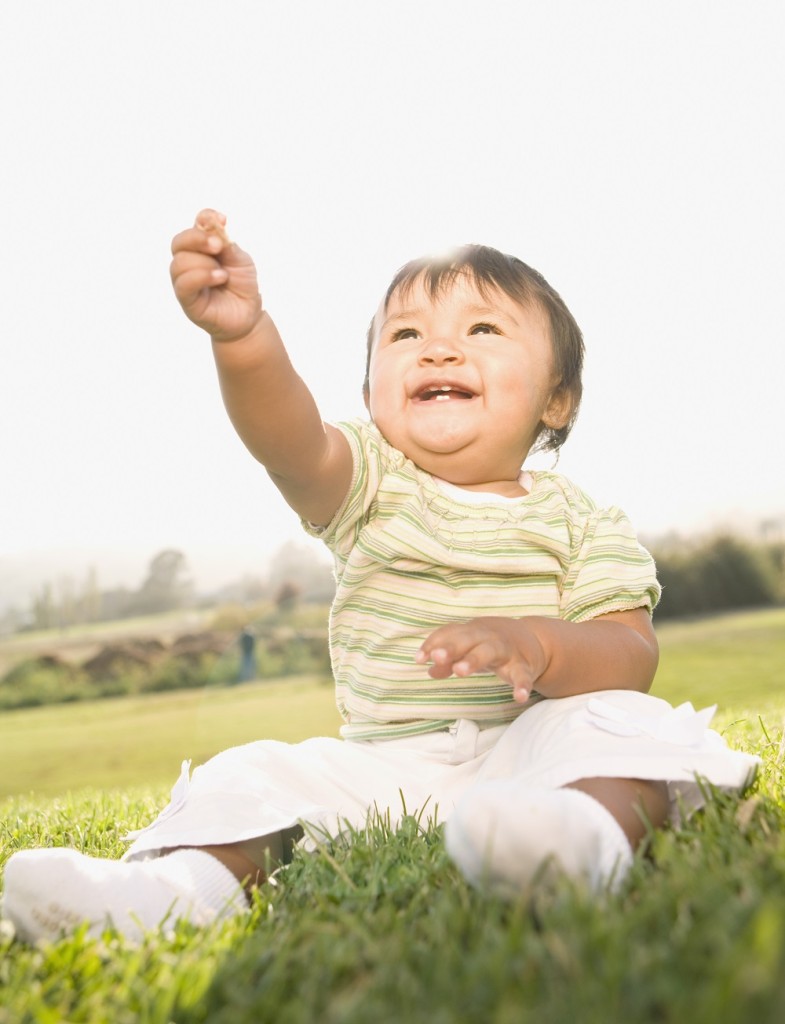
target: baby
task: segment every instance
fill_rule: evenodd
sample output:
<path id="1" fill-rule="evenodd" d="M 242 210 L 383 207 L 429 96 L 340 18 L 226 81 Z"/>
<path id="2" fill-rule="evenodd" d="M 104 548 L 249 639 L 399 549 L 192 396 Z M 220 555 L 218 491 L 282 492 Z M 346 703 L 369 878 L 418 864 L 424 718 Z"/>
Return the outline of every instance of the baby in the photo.
<path id="1" fill-rule="evenodd" d="M 519 260 L 484 246 L 466 246 L 443 260 L 414 260 L 396 274 L 370 325 L 364 394 L 370 421 L 324 424 L 309 389 L 297 375 L 259 294 L 253 261 L 226 236 L 223 216 L 207 209 L 173 241 L 172 280 L 185 314 L 210 335 L 225 405 L 236 430 L 312 535 L 322 538 L 334 555 L 337 587 L 330 623 L 330 645 L 343 738 L 316 738 L 294 745 L 263 740 L 224 752 L 190 774 L 187 762 L 159 819 L 137 833 L 123 861 L 100 860 L 62 848 L 18 852 L 6 864 L 4 910 L 22 938 L 52 937 L 86 920 L 93 935 L 110 924 L 131 938 L 179 917 L 202 923 L 247 909 L 247 894 L 305 831 L 305 847 L 364 821 L 372 808 L 399 814 L 431 805 L 446 822 L 446 847 L 469 881 L 512 895 L 527 890 L 549 864 L 599 892 L 620 882 L 645 832 L 701 805 L 703 780 L 730 790 L 745 786 L 757 759 L 731 750 L 708 726 L 712 711 L 697 713 L 647 695 L 659 658 L 650 616 L 659 594 L 653 563 L 619 509 L 600 509 L 578 488 L 558 474 L 521 469 L 532 449 L 558 450 L 571 430 L 581 398 L 582 336 L 565 303 L 541 275 Z"/>

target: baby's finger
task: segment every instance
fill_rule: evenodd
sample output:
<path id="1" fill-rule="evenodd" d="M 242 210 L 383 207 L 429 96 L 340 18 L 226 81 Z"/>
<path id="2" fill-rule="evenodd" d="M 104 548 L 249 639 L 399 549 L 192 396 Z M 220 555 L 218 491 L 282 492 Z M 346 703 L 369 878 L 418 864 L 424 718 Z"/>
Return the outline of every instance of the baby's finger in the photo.
<path id="1" fill-rule="evenodd" d="M 211 261 L 211 265 L 192 267 L 181 272 L 172 274 L 172 282 L 176 297 L 182 304 L 187 305 L 193 298 L 207 289 L 225 284 L 228 279 L 228 271 Z"/>
<path id="2" fill-rule="evenodd" d="M 215 234 L 206 232 L 198 227 L 191 227 L 177 234 L 172 240 L 171 247 L 172 254 L 176 255 L 181 252 L 199 252 L 212 255 L 218 255 L 225 247 L 224 242 Z"/>
<path id="3" fill-rule="evenodd" d="M 459 676 L 467 676 L 482 672 L 494 671 L 499 664 L 508 657 L 507 652 L 502 650 L 500 645 L 495 641 L 486 639 L 477 643 L 453 662 L 453 672 Z"/>
<path id="4" fill-rule="evenodd" d="M 494 667 L 495 673 L 499 679 L 508 684 L 513 688 L 515 699 L 520 702 L 525 702 L 529 698 L 533 682 L 531 673 L 526 665 L 518 659 L 514 659 L 499 664 Z"/>
<path id="5" fill-rule="evenodd" d="M 208 253 L 188 249 L 184 249 L 175 253 L 170 263 L 170 273 L 173 279 L 181 274 L 197 268 L 211 269 L 220 265 L 216 257 Z"/>
<path id="6" fill-rule="evenodd" d="M 418 664 L 424 665 L 428 665 L 427 671 L 431 678 L 439 679 L 449 677 L 452 673 L 452 666 L 453 660 L 445 650 L 440 648 L 435 648 L 427 652 L 421 648 L 418 652 L 415 659 Z"/>
<path id="7" fill-rule="evenodd" d="M 454 643 L 423 650 L 418 654 L 417 661 L 422 664 L 429 663 L 428 673 L 432 678 L 441 679 L 446 678 L 453 674 L 464 677 L 480 672 L 492 670 L 491 660 L 496 657 L 496 652 L 490 649 L 491 645 L 484 641 L 473 643 L 470 637 L 464 636 L 460 644 Z"/>
<path id="8" fill-rule="evenodd" d="M 492 672 L 501 680 L 512 687 L 514 699 L 520 703 L 525 703 L 530 697 L 533 682 L 529 671 L 525 664 L 518 659 L 502 660 L 495 659 L 494 655 L 489 653 L 475 650 L 462 660 L 453 664 L 452 669 L 455 675 L 461 678 L 478 674 Z"/>
<path id="9" fill-rule="evenodd" d="M 472 623 L 457 623 L 438 628 L 428 635 L 423 642 L 417 655 L 418 662 L 423 663 L 431 659 L 436 651 L 445 651 L 454 657 L 460 656 L 461 652 L 467 650 L 475 644 L 481 635 L 476 629 Z"/>
<path id="10" fill-rule="evenodd" d="M 209 270 L 221 265 L 216 254 L 191 248 L 184 248 L 174 252 L 170 265 L 170 273 L 173 279 L 185 272 L 196 269 L 204 269 Z"/>

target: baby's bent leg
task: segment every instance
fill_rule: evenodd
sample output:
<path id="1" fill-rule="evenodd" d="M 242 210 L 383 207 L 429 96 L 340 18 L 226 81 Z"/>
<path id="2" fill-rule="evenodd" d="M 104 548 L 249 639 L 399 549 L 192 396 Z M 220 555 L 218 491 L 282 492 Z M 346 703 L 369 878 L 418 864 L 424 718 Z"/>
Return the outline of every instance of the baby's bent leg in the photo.
<path id="1" fill-rule="evenodd" d="M 563 788 L 552 790 L 527 788 L 514 778 L 489 781 L 470 788 L 447 823 L 446 836 L 448 851 L 471 883 L 487 885 L 504 895 L 515 895 L 533 881 L 550 861 L 569 876 L 585 881 L 593 891 L 615 887 L 624 877 L 632 861 L 632 852 L 651 826 L 661 826 L 668 818 L 667 790 L 664 783 L 630 779 L 595 778 L 581 780 Z"/>
<path id="2" fill-rule="evenodd" d="M 660 828 L 668 822 L 670 808 L 667 784 L 663 781 L 619 778 L 586 778 L 570 784 L 566 788 L 574 789 L 587 794 L 603 806 L 620 826 L 634 851 L 651 828 Z"/>
<path id="3" fill-rule="evenodd" d="M 271 835 L 230 844 L 211 845 L 195 848 L 211 855 L 230 871 L 243 886 L 247 894 L 265 882 L 271 873 L 280 866 L 289 862 L 294 844 L 303 834 L 303 830 L 299 825 Z"/>

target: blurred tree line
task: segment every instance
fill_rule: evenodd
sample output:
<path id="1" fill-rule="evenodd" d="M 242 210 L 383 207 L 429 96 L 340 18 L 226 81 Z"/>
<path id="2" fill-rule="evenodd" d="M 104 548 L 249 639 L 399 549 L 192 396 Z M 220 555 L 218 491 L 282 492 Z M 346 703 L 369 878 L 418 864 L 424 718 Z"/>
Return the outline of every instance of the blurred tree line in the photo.
<path id="1" fill-rule="evenodd" d="M 72 625 L 117 619 L 139 615 L 158 613 L 188 606 L 193 601 L 194 589 L 188 570 L 186 557 L 180 550 L 165 549 L 155 555 L 150 562 L 145 578 L 137 589 L 119 588 L 100 590 L 96 568 L 91 567 L 80 585 L 71 576 L 63 575 L 54 583 L 46 582 L 32 595 L 27 627 L 33 629 L 67 628 Z"/>
<path id="2" fill-rule="evenodd" d="M 657 620 L 715 613 L 728 610 L 785 604 L 785 540 L 752 541 L 727 533 L 692 540 L 672 538 L 651 544 L 650 548 L 656 560 L 658 576 L 663 588 L 662 597 L 656 611 Z"/>
<path id="3" fill-rule="evenodd" d="M 100 588 L 96 569 L 91 567 L 80 582 L 67 574 L 41 585 L 32 595 L 27 613 L 13 610 L 6 631 L 14 631 L 20 628 L 36 630 L 64 629 L 75 625 L 155 614 L 190 607 L 207 607 L 226 602 L 248 603 L 268 599 L 281 608 L 290 608 L 298 602 L 330 602 L 334 592 L 332 568 L 307 547 L 289 541 L 272 557 L 266 577 L 248 576 L 213 593 L 199 594 L 191 576 L 186 556 L 182 551 L 172 548 L 161 550 L 151 560 L 139 588 Z"/>
<path id="4" fill-rule="evenodd" d="M 32 596 L 27 614 L 16 612 L 12 629 L 63 629 L 82 623 L 107 621 L 192 607 L 234 603 L 240 606 L 271 599 L 282 611 L 300 602 L 329 603 L 335 591 L 332 570 L 311 548 L 289 541 L 272 557 L 266 577 L 247 576 L 210 594 L 197 594 L 184 553 L 176 549 L 163 549 L 152 558 L 139 588 L 100 589 L 95 568 L 89 570 L 80 584 L 68 575 L 42 585 Z M 740 608 L 768 606 L 785 603 L 785 540 L 780 527 L 775 536 L 754 540 L 728 533 L 696 538 L 669 537 L 649 543 L 664 592 L 657 610 L 658 619 L 684 617 Z"/>

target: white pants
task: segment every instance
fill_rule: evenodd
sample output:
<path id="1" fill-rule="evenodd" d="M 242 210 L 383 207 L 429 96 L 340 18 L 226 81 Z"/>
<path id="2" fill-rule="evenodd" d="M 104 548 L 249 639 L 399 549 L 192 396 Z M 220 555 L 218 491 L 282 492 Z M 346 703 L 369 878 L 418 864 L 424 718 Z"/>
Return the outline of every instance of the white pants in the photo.
<path id="1" fill-rule="evenodd" d="M 403 814 L 424 811 L 424 819 L 446 820 L 466 790 L 476 782 L 515 777 L 522 787 L 557 788 L 586 777 L 657 779 L 668 783 L 673 819 L 698 808 L 703 800 L 703 781 L 722 789 L 741 790 L 752 780 L 758 763 L 757 757 L 731 750 L 717 733 L 707 728 L 714 709 L 695 713 L 690 704 L 674 709 L 664 700 L 633 691 L 617 690 L 542 701 L 523 711 L 511 725 L 482 729 L 474 721 L 457 720 L 449 730 L 411 738 L 360 742 L 318 737 L 296 744 L 262 740 L 224 751 L 189 774 L 190 763 L 185 761 L 169 804 L 152 824 L 126 837 L 134 842 L 125 857 L 134 858 L 174 847 L 228 844 L 276 833 L 304 823 L 307 835 L 336 835 L 348 825 L 362 828 L 370 811 L 378 810 L 397 822 Z"/>

